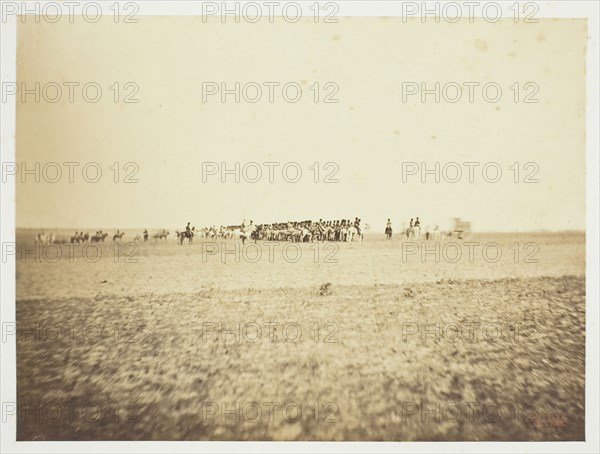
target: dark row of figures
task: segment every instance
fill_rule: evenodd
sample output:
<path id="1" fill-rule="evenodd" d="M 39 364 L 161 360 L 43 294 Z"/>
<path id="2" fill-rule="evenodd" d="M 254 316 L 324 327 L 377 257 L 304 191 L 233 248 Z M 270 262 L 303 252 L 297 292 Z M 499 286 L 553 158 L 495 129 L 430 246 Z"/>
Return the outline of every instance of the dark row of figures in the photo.
<path id="1" fill-rule="evenodd" d="M 354 222 L 349 219 L 325 221 L 321 219 L 317 221 L 292 221 L 266 224 L 242 223 L 241 225 L 213 227 L 205 227 L 198 230 L 188 223 L 184 229 L 175 231 L 178 242 L 182 243 L 187 239 L 190 245 L 195 237 L 210 239 L 237 239 L 243 242 L 248 239 L 252 240 L 305 242 L 320 241 L 338 241 L 343 242 L 362 241 L 364 233 L 360 218 L 355 218 Z M 112 241 L 121 241 L 125 234 L 119 230 L 111 236 L 109 233 L 100 230 L 91 236 L 89 232 L 77 231 L 70 238 L 70 243 L 102 243 L 112 238 Z M 132 241 L 141 241 L 148 242 L 151 237 L 156 241 L 168 239 L 170 232 L 164 229 L 151 236 L 146 228 L 141 235 L 135 235 Z M 36 241 L 42 243 L 63 243 L 66 241 L 55 241 L 54 234 L 47 234 L 43 232 L 36 236 Z M 369 225 L 365 225 L 365 229 L 369 229 Z"/>
<path id="2" fill-rule="evenodd" d="M 349 219 L 325 221 L 321 219 L 318 221 L 306 221 L 268 224 L 258 225 L 256 231 L 256 236 L 258 239 L 274 241 L 295 241 L 300 242 L 323 241 L 336 241 L 345 242 L 362 241 L 364 236 L 364 231 L 361 219 L 356 217 L 353 221 Z M 365 226 L 366 230 L 370 227 Z"/>
<path id="3" fill-rule="evenodd" d="M 363 241 L 363 230 L 359 217 L 354 220 L 316 221 L 290 221 L 281 223 L 261 224 L 255 224 L 252 220 L 247 226 L 244 222 L 240 225 L 215 227 L 217 226 L 205 227 L 197 230 L 188 223 L 184 229 L 175 231 L 181 245 L 186 238 L 191 245 L 194 237 L 210 239 L 239 239 L 243 243 L 248 239 L 252 240 L 308 242 L 317 241 Z"/>
<path id="4" fill-rule="evenodd" d="M 99 242 L 105 242 L 109 235 L 101 230 L 95 233 L 95 234 L 90 236 L 90 234 L 81 232 L 75 232 L 75 235 L 71 236 L 70 241 L 72 243 L 85 243 L 90 242 L 94 243 Z M 120 241 L 126 233 L 118 231 L 112 237 L 113 241 Z"/>
<path id="5" fill-rule="evenodd" d="M 62 239 L 57 239 L 55 234 L 52 232 L 47 233 L 43 231 L 35 235 L 35 243 L 47 244 L 50 243 L 63 244 L 68 242 L 78 244 L 91 242 L 92 243 L 102 243 L 106 241 L 110 238 L 114 241 L 121 241 L 125 234 L 125 233 L 118 230 L 112 236 L 108 233 L 98 230 L 93 236 L 88 232 L 75 232 L 75 234 L 66 240 Z M 157 240 L 162 239 L 166 239 L 169 234 L 166 230 L 163 230 L 153 235 L 153 238 Z M 142 235 L 137 235 L 134 237 L 134 241 L 140 241 L 143 237 L 144 241 L 149 241 L 149 235 L 147 230 L 145 230 Z"/>
<path id="6" fill-rule="evenodd" d="M 343 242 L 362 241 L 364 234 L 364 230 L 370 230 L 369 224 L 365 224 L 363 229 L 361 218 L 355 218 L 353 222 L 349 219 L 325 221 L 321 219 L 317 221 L 292 221 L 267 224 L 254 224 L 252 220 L 247 226 L 243 221 L 241 225 L 204 227 L 197 230 L 188 223 L 184 229 L 175 231 L 177 240 L 181 245 L 186 238 L 190 244 L 195 237 L 215 240 L 220 239 L 239 239 L 243 242 L 247 239 L 273 241 L 288 241 L 301 242 L 324 241 L 338 241 Z M 418 238 L 424 233 L 425 239 L 439 240 L 456 233 L 461 240 L 463 233 L 470 231 L 470 223 L 455 217 L 454 222 L 454 227 L 447 231 L 443 230 L 436 224 L 426 226 L 422 232 L 420 218 L 416 217 L 403 225 L 399 233 L 407 238 Z M 105 242 L 109 237 L 114 241 L 120 241 L 126 234 L 118 230 L 112 236 L 100 230 L 93 235 L 81 231 L 70 237 L 70 243 Z M 146 228 L 142 234 L 136 234 L 132 240 L 148 242 L 151 237 L 154 241 L 167 240 L 170 232 L 164 229 L 150 235 Z M 36 235 L 35 241 L 39 243 L 64 243 L 68 241 L 61 240 L 57 241 L 54 233 L 42 231 Z M 385 229 L 386 238 L 391 240 L 393 232 L 391 220 L 388 219 Z"/>

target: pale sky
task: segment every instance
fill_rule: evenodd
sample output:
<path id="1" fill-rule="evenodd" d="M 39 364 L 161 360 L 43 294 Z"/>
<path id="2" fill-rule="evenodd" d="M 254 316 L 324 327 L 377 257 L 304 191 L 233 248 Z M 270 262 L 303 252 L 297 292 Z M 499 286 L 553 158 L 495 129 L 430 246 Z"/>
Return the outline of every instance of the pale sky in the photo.
<path id="1" fill-rule="evenodd" d="M 341 18 L 338 24 L 316 24 L 307 19 L 295 24 L 283 22 L 233 23 L 174 16 L 170 17 L 139 17 L 139 24 L 67 22 L 18 24 L 17 78 L 29 87 L 50 82 L 97 82 L 104 91 L 98 103 L 86 103 L 76 88 L 74 102 L 69 104 L 67 87 L 58 103 L 17 100 L 17 163 L 98 162 L 105 173 L 97 184 L 85 182 L 76 169 L 75 183 L 69 183 L 65 173 L 59 183 L 17 183 L 17 227 L 183 227 L 188 220 L 197 226 L 241 223 L 242 219 L 253 219 L 256 223 L 311 219 L 361 218 L 380 231 L 389 217 L 396 227 L 418 215 L 424 224 L 446 225 L 453 216 L 471 221 L 475 230 L 585 229 L 585 72 L 586 20 L 542 18 L 538 24 L 516 24 L 509 19 L 496 23 L 422 23 L 417 19 L 403 23 L 400 18 Z M 304 89 L 298 103 L 286 102 L 276 87 L 274 103 L 268 103 L 266 87 L 259 103 L 220 101 L 218 95 L 202 100 L 202 82 L 235 83 L 296 82 Z M 223 183 L 215 176 L 202 183 L 202 162 L 248 163 L 281 162 L 272 184 L 265 173 L 259 182 Z M 458 103 L 422 101 L 418 95 L 402 100 L 402 82 L 436 84 L 476 82 L 475 102 L 469 104 L 466 90 Z M 469 183 L 467 166 L 459 183 L 422 181 L 417 174 L 402 182 L 402 162 L 425 162 L 429 168 L 451 162 L 478 162 L 474 183 Z M 136 184 L 114 183 L 110 167 L 114 162 L 139 164 Z M 314 183 L 310 165 L 336 162 L 338 183 Z M 137 104 L 114 102 L 110 86 L 132 82 L 138 85 Z M 336 83 L 338 103 L 313 102 L 313 83 Z M 532 169 L 523 169 L 526 162 L 536 162 L 538 183 L 514 183 L 510 165 L 521 163 L 521 181 Z M 279 169 L 291 161 L 299 163 L 304 173 L 298 183 L 285 183 Z M 504 173 L 498 183 L 485 183 L 480 170 L 487 162 L 497 162 Z M 481 86 L 494 81 L 503 89 L 499 103 L 484 102 Z M 527 82 L 536 83 L 538 103 L 522 103 Z M 520 85 L 520 103 L 513 100 L 515 82 Z"/>

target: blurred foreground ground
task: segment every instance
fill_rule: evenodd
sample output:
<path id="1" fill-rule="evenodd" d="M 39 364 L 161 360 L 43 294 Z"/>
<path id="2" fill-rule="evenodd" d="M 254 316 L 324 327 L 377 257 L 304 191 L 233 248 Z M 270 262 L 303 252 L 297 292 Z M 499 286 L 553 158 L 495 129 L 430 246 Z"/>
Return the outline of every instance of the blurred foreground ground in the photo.
<path id="1" fill-rule="evenodd" d="M 324 245 L 299 244 L 301 256 L 275 248 L 269 259 L 266 243 L 241 252 L 237 263 L 234 254 L 221 255 L 202 243 L 181 246 L 173 242 L 139 244 L 133 253 L 111 243 L 101 245 L 102 256 L 95 262 L 82 258 L 80 245 L 73 248 L 71 261 L 65 244 L 62 258 L 52 263 L 48 256 L 17 258 L 17 388 L 19 410 L 18 439 L 78 440 L 584 440 L 585 300 L 585 236 L 581 234 L 502 235 L 446 239 L 439 252 L 422 255 L 422 247 L 436 250 L 433 242 L 386 241 L 380 236 L 368 236 L 363 243 Z M 17 242 L 30 240 L 26 235 L 17 236 Z"/>

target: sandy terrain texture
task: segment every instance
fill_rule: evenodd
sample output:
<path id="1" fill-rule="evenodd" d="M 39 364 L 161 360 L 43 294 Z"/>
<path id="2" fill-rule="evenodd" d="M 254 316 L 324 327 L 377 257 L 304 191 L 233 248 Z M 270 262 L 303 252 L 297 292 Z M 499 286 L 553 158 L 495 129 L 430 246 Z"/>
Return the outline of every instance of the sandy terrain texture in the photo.
<path id="1" fill-rule="evenodd" d="M 490 234 L 443 241 L 439 253 L 420 254 L 423 247 L 435 251 L 434 243 L 368 236 L 363 243 L 297 244 L 302 256 L 295 261 L 292 249 L 266 257 L 267 245 L 259 243 L 239 255 L 214 253 L 204 242 L 181 246 L 171 239 L 163 243 L 101 244 L 102 256 L 95 262 L 81 254 L 83 246 L 61 247 L 62 257 L 54 262 L 50 251 L 20 256 L 22 248 L 33 248 L 30 236 L 17 235 L 17 350 L 18 440 L 584 440 L 585 340 L 585 235 L 584 234 Z M 256 261 L 253 253 L 259 248 L 263 255 Z M 455 248 L 463 248 L 457 261 Z"/>

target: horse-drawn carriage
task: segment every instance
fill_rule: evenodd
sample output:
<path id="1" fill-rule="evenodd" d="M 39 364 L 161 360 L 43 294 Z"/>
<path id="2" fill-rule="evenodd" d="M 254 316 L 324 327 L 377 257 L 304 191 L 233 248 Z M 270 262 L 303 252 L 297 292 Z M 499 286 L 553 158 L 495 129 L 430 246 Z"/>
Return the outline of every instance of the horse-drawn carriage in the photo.
<path id="1" fill-rule="evenodd" d="M 453 228 L 449 235 L 457 234 L 458 239 L 463 239 L 463 234 L 468 234 L 471 230 L 471 222 L 467 221 L 464 221 L 459 218 L 453 218 Z"/>

